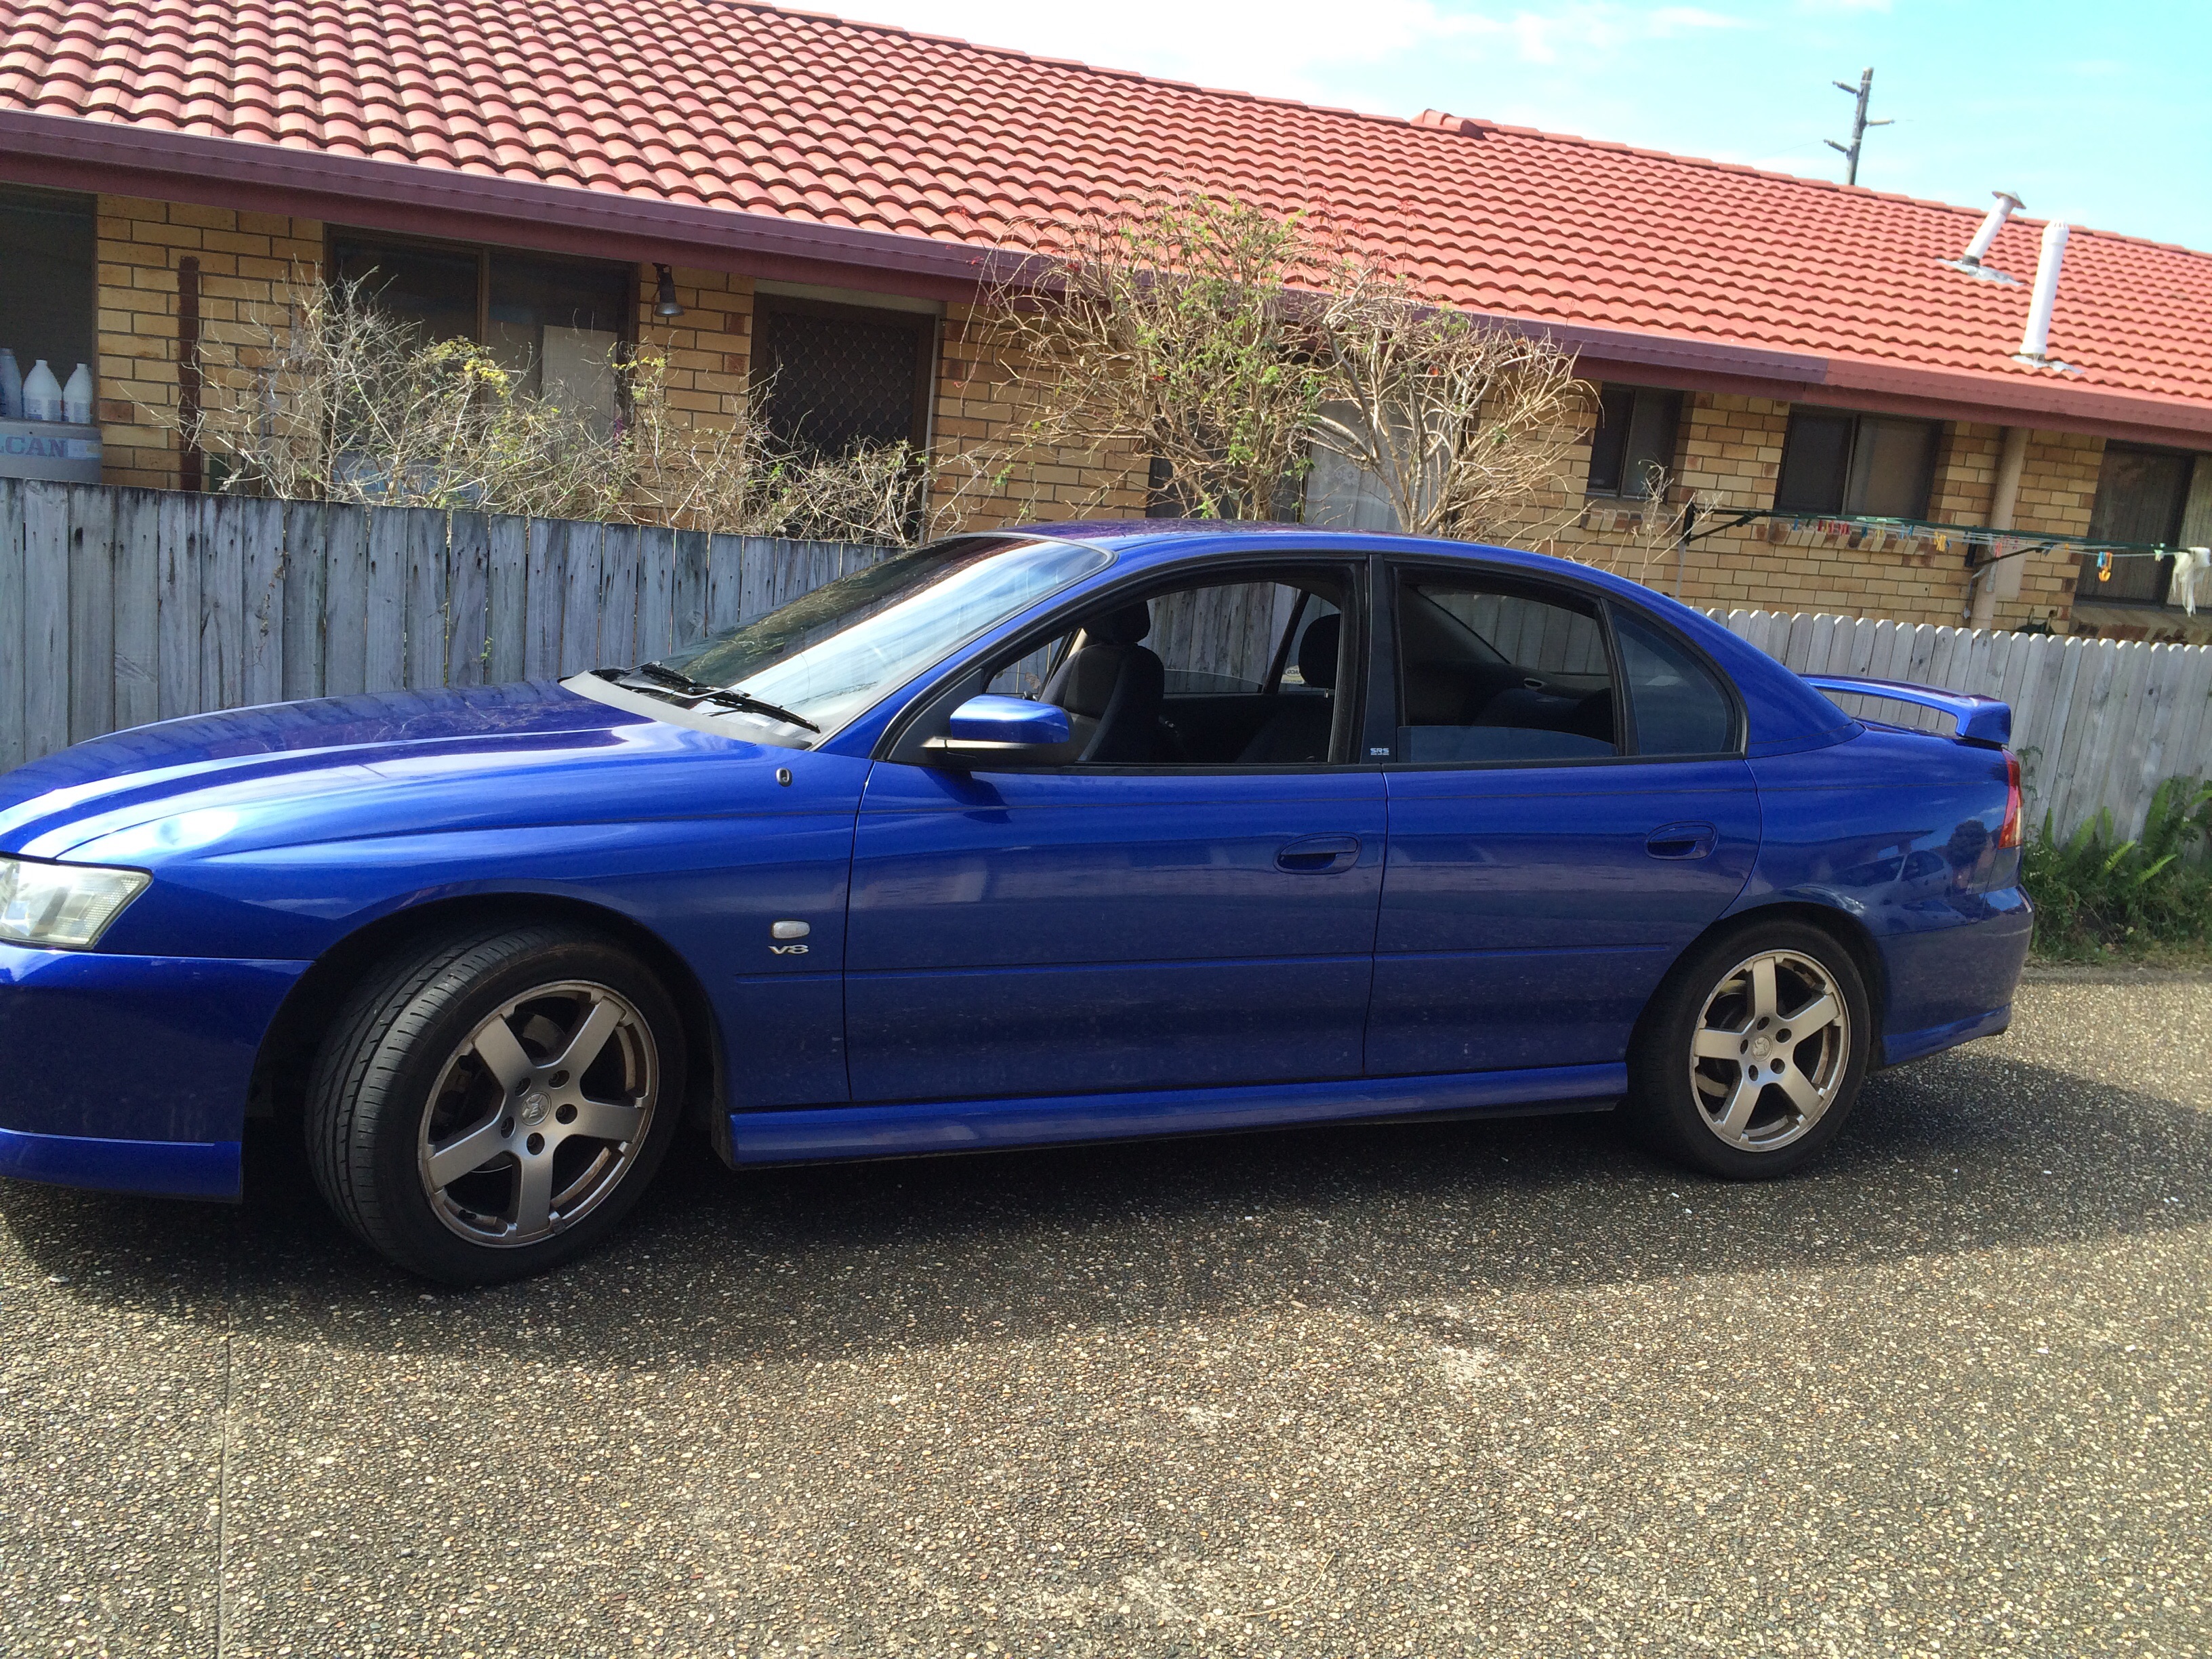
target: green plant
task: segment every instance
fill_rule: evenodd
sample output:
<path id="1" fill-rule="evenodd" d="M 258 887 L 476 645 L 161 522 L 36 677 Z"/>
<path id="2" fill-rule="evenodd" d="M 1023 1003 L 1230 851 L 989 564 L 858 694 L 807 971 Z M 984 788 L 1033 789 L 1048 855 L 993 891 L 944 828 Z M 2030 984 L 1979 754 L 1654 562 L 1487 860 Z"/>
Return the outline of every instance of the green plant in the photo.
<path id="1" fill-rule="evenodd" d="M 2102 954 L 2140 954 L 2160 949 L 2199 951 L 2212 950 L 2212 869 L 2200 847 L 2212 831 L 2212 787 L 2194 779 L 2171 777 L 2158 786 L 2139 838 L 2120 840 L 2108 810 L 2102 810 L 2063 842 L 2055 838 L 2047 815 L 2042 833 L 2025 848 L 2021 877 L 2036 907 L 2035 944 L 2045 954 L 2076 959 Z"/>

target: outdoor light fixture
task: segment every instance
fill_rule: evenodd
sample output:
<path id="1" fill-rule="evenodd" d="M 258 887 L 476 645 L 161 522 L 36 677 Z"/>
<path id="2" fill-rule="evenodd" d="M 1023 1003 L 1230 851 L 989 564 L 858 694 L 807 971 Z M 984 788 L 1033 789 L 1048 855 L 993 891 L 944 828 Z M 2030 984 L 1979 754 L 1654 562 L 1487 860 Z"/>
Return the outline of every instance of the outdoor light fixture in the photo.
<path id="1" fill-rule="evenodd" d="M 655 314 L 662 319 L 673 319 L 684 314 L 683 308 L 677 300 L 672 268 L 667 264 L 657 264 L 658 285 Z"/>

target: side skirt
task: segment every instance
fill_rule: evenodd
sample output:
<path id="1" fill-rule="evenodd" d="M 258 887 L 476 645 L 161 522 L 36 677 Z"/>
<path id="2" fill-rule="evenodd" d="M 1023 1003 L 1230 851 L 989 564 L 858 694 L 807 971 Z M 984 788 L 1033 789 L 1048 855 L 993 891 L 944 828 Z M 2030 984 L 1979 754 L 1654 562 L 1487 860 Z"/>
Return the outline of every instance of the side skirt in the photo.
<path id="1" fill-rule="evenodd" d="M 1195 1133 L 1333 1121 L 1605 1109 L 1626 1091 L 1626 1066 L 1611 1065 L 1216 1088 L 738 1113 L 728 1119 L 736 1165 L 890 1157 Z"/>

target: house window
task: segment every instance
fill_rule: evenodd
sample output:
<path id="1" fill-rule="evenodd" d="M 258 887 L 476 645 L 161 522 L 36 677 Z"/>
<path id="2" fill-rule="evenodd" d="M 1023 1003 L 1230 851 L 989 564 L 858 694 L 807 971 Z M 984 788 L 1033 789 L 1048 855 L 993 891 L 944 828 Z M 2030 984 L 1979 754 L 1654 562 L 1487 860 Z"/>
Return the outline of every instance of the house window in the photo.
<path id="1" fill-rule="evenodd" d="M 525 390 L 550 398 L 604 434 L 611 430 L 618 410 L 614 361 L 632 334 L 636 277 L 634 266 L 553 259 L 507 250 L 386 240 L 344 234 L 331 239 L 329 268 L 341 283 L 359 283 L 380 309 L 422 328 L 429 338 L 472 340 L 487 347 L 496 362 L 521 376 Z"/>
<path id="2" fill-rule="evenodd" d="M 1681 393 L 1607 384 L 1601 389 L 1599 427 L 1593 437 L 1588 490 L 1592 495 L 1649 496 L 1654 478 L 1674 470 L 1682 402 Z"/>
<path id="3" fill-rule="evenodd" d="M 936 319 L 932 313 L 874 308 L 762 292 L 755 296 L 753 392 L 763 423 L 775 438 L 802 453 L 830 458 L 899 441 L 921 447 L 927 442 L 929 396 L 934 372 Z"/>
<path id="4" fill-rule="evenodd" d="M 2110 442 L 2104 452 L 2088 532 L 2091 540 L 2171 547 L 2179 544 L 2195 458 L 2186 453 Z M 2100 580 L 2098 555 L 2083 554 L 2076 586 L 2077 598 L 2099 603 L 2160 605 L 2164 602 L 2170 577 L 2170 562 L 2157 558 L 2115 556 L 2110 560 L 2106 580 Z"/>
<path id="5" fill-rule="evenodd" d="M 66 385 L 81 362 L 97 374 L 95 317 L 95 210 L 94 198 L 42 191 L 0 189 L 0 345 L 14 352 L 20 374 L 28 376 L 42 359 L 58 382 Z"/>
<path id="6" fill-rule="evenodd" d="M 1814 409 L 1797 409 L 1790 417 L 1774 505 L 1781 512 L 1916 520 L 1925 516 L 1933 475 L 1937 425 L 1932 422 Z"/>

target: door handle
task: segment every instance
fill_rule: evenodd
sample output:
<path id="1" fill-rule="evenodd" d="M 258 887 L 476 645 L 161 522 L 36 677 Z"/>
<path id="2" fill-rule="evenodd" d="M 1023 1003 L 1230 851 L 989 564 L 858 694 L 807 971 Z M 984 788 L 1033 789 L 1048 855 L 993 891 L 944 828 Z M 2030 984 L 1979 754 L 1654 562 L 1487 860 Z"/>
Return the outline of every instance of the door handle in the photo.
<path id="1" fill-rule="evenodd" d="M 1275 860 L 1278 868 L 1291 873 L 1325 873 L 1351 868 L 1359 858 L 1362 844 L 1358 837 L 1344 835 L 1319 835 L 1302 838 L 1279 849 Z"/>
<path id="2" fill-rule="evenodd" d="M 1717 831 L 1712 824 L 1702 823 L 1680 823 L 1665 825 L 1650 833 L 1645 842 L 1647 852 L 1655 858 L 1681 860 L 1702 859 L 1711 854 L 1717 840 Z"/>

